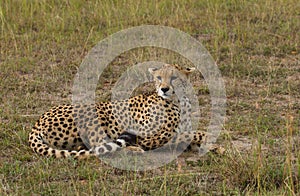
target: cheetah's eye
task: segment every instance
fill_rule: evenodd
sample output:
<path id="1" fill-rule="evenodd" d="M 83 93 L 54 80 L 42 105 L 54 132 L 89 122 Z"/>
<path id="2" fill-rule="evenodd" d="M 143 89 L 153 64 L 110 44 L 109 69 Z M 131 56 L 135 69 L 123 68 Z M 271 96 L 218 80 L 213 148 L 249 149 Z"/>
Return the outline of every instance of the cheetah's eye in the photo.
<path id="1" fill-rule="evenodd" d="M 156 78 L 160 81 L 161 81 L 161 76 L 157 76 Z"/>

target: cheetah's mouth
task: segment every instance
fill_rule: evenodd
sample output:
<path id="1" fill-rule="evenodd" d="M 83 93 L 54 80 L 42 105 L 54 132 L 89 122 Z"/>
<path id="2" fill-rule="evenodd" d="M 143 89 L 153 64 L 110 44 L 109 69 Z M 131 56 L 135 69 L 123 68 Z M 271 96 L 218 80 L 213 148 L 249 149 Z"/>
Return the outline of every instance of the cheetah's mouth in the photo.
<path id="1" fill-rule="evenodd" d="M 161 98 L 167 99 L 171 96 L 164 94 L 160 96 L 163 97 Z"/>
<path id="2" fill-rule="evenodd" d="M 157 92 L 159 96 L 163 98 L 164 99 L 171 99 L 175 92 L 171 90 L 165 92 L 160 89 L 157 91 Z"/>
<path id="3" fill-rule="evenodd" d="M 159 92 L 158 95 L 164 99 L 170 99 L 171 95 L 167 94 L 168 93 Z"/>

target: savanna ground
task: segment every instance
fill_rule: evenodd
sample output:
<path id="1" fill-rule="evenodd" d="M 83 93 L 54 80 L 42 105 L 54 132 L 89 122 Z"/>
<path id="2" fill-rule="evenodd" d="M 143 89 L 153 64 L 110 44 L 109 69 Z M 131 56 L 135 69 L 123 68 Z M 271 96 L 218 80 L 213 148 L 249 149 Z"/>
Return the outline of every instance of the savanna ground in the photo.
<path id="1" fill-rule="evenodd" d="M 300 139 L 299 134 L 300 120 L 300 36 L 300 5 L 297 0 L 279 1 L 268 0 L 264 1 L 224 1 L 216 0 L 208 1 L 181 0 L 149 1 L 105 1 L 41 0 L 0 0 L 0 166 L 0 195 L 148 195 L 203 195 L 207 194 L 230 195 L 300 195 Z M 109 166 L 96 159 L 77 161 L 71 159 L 61 160 L 42 158 L 32 152 L 27 143 L 27 136 L 32 126 L 41 114 L 52 106 L 63 103 L 70 103 L 73 80 L 78 68 L 88 51 L 102 39 L 120 30 L 143 24 L 150 24 L 171 26 L 188 33 L 202 43 L 213 56 L 223 76 L 226 85 L 227 103 L 227 118 L 225 126 L 217 142 L 226 149 L 224 155 L 209 153 L 201 157 L 188 153 L 167 165 L 157 169 L 142 172 L 124 171 Z M 97 100 L 109 100 L 110 95 L 109 91 L 122 72 L 136 63 L 153 60 L 192 66 L 187 60 L 169 51 L 155 48 L 142 48 L 124 53 L 114 60 L 101 77 L 97 90 Z M 192 79 L 204 116 L 201 120 L 204 128 L 209 120 L 209 92 L 200 73 L 193 75 Z"/>

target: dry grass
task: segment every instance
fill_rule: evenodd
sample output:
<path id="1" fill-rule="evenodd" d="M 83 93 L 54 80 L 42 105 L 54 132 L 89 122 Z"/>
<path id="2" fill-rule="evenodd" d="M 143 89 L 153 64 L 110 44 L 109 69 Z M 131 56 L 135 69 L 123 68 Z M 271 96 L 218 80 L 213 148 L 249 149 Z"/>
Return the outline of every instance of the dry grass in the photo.
<path id="1" fill-rule="evenodd" d="M 138 1 L 79 1 L 73 0 L 55 1 L 0 0 L 0 165 L 0 195 L 100 195 L 104 194 L 141 195 L 195 195 L 199 194 L 240 195 L 299 195 L 300 151 L 299 133 L 300 127 L 300 68 L 299 37 L 300 27 L 299 4 L 297 0 L 279 1 L 218 1 L 171 0 L 146 2 Z M 217 62 L 226 83 L 227 101 L 227 121 L 219 141 L 227 150 L 224 155 L 207 154 L 203 157 L 189 154 L 180 157 L 186 161 L 179 172 L 176 161 L 157 169 L 144 172 L 122 171 L 111 167 L 98 160 L 81 161 L 44 159 L 33 154 L 27 144 L 27 135 L 38 116 L 52 106 L 62 103 L 70 103 L 73 78 L 82 60 L 89 50 L 102 39 L 113 33 L 126 28 L 144 24 L 155 24 L 171 26 L 186 32 L 203 43 Z M 146 60 L 153 60 L 190 65 L 185 59 L 168 51 L 152 48 L 145 48 L 130 51 L 119 56 L 105 72 L 99 83 L 97 94 L 97 100 L 107 100 L 110 95 L 109 91 L 122 72 L 128 67 Z M 203 124 L 208 123 L 209 93 L 199 74 L 192 78 L 204 113 Z"/>

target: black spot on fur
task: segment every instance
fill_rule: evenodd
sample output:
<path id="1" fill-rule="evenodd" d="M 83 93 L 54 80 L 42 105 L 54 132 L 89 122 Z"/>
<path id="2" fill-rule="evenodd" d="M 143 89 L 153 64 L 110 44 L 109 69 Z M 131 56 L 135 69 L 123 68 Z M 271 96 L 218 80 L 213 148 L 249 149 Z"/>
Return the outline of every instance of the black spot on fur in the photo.
<path id="1" fill-rule="evenodd" d="M 112 147 L 110 145 L 104 144 L 104 147 L 109 151 L 113 150 L 112 149 Z"/>

